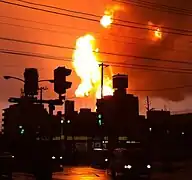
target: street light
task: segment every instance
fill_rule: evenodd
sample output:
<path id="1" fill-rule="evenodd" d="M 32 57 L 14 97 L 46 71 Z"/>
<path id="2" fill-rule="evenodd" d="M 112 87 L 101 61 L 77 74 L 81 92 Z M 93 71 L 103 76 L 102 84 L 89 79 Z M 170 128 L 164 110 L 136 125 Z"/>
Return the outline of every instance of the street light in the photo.
<path id="1" fill-rule="evenodd" d="M 18 80 L 24 82 L 26 82 L 22 79 L 17 77 L 11 76 L 3 76 L 5 80 L 13 79 Z M 40 80 L 37 82 L 47 82 L 54 83 L 54 80 Z"/>
<path id="2" fill-rule="evenodd" d="M 22 79 L 17 77 L 11 76 L 3 76 L 3 77 L 5 80 L 14 79 L 22 82 L 25 83 L 25 80 Z M 40 97 L 41 103 L 43 98 L 43 96 L 42 98 L 43 92 L 43 90 L 47 90 L 47 88 L 42 87 L 44 88 L 39 88 L 40 92 Z M 49 79 L 47 80 L 40 80 L 37 82 L 47 82 L 54 83 L 54 80 Z"/>
<path id="3" fill-rule="evenodd" d="M 12 76 L 3 76 L 5 80 L 13 79 L 18 80 L 24 82 L 24 80 L 20 78 Z"/>

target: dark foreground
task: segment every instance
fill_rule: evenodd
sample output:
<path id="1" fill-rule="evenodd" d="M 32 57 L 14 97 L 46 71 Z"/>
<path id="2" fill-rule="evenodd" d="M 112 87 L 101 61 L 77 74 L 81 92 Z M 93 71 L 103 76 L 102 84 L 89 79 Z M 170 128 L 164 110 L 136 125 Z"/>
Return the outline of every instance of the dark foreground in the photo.
<path id="1" fill-rule="evenodd" d="M 66 167 L 64 171 L 59 173 L 55 173 L 53 176 L 53 180 L 111 180 L 110 176 L 107 175 L 106 171 L 102 170 L 95 169 L 90 167 Z M 183 180 L 181 179 L 187 180 L 191 180 L 192 172 L 192 163 L 188 163 L 183 163 L 181 168 L 172 172 L 168 173 L 162 172 L 154 172 L 151 179 L 154 180 Z M 34 178 L 32 176 L 25 174 L 14 173 L 14 180 L 34 180 Z"/>

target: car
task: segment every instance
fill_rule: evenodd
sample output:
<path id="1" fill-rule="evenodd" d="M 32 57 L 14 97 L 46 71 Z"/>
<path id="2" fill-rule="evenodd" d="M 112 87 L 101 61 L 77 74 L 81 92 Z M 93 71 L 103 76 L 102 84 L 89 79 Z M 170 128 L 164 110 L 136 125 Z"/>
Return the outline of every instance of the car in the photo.
<path id="1" fill-rule="evenodd" d="M 63 156 L 56 155 L 58 156 L 54 155 L 51 157 L 52 161 L 52 171 L 55 172 L 62 172 L 63 170 L 63 163 L 62 165 Z"/>
<path id="2" fill-rule="evenodd" d="M 0 179 L 5 180 L 3 179 L 7 180 L 5 179 L 9 180 L 12 179 L 12 175 L 13 161 L 14 156 L 9 152 L 1 152 L 0 155 Z"/>
<path id="3" fill-rule="evenodd" d="M 109 174 L 113 177 L 120 176 L 127 176 L 130 178 L 139 178 L 150 179 L 150 176 L 152 167 L 149 159 L 145 152 L 141 149 L 128 149 L 118 148 L 113 151 L 111 159 L 108 170 L 107 170 Z"/>
<path id="4" fill-rule="evenodd" d="M 109 161 L 109 151 L 107 149 L 95 148 L 94 148 L 92 152 L 91 158 L 92 156 L 91 162 L 91 166 L 95 168 L 107 169 L 106 168 L 108 167 Z"/>

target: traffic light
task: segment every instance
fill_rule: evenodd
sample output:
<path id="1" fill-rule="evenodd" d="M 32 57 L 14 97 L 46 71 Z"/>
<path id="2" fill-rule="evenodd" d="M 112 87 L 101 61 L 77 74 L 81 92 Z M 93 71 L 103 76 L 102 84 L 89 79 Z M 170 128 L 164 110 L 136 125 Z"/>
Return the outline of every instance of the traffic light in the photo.
<path id="1" fill-rule="evenodd" d="M 66 81 L 66 77 L 70 75 L 71 75 L 72 70 L 70 69 L 68 69 L 64 67 L 59 67 L 55 69 L 54 72 L 54 90 L 57 94 L 62 95 L 60 94 L 64 94 L 66 93 L 66 89 L 67 89 L 71 88 L 72 82 L 70 82 Z"/>
<path id="2" fill-rule="evenodd" d="M 98 118 L 97 116 L 98 120 L 98 125 L 101 126 L 103 125 L 103 118 L 102 114 L 98 114 Z"/>
<path id="3" fill-rule="evenodd" d="M 38 72 L 36 68 L 26 68 L 24 74 L 24 91 L 25 95 L 37 95 L 38 93 L 38 83 L 39 77 Z"/>
<path id="4" fill-rule="evenodd" d="M 5 121 L 7 120 L 8 116 L 8 112 L 9 108 L 5 108 L 7 109 L 3 109 L 2 117 L 1 128 L 1 134 L 4 134 L 5 132 Z"/>
<path id="5" fill-rule="evenodd" d="M 23 127 L 24 126 L 19 126 L 19 132 L 22 136 L 24 134 L 25 130 Z"/>
<path id="6" fill-rule="evenodd" d="M 1 126 L 1 134 L 4 134 L 4 121 L 2 119 Z"/>
<path id="7" fill-rule="evenodd" d="M 96 104 L 97 108 L 96 110 L 97 114 L 97 122 L 99 126 L 102 126 L 104 123 L 104 115 L 103 117 L 104 111 L 104 106 L 105 108 L 104 104 L 105 106 L 103 99 L 98 99 Z"/>

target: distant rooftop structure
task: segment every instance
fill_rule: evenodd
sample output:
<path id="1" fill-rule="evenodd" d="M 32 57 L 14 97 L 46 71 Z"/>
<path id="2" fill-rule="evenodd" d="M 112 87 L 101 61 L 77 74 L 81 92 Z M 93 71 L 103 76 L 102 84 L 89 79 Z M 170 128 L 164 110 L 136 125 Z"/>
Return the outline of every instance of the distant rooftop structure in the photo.
<path id="1" fill-rule="evenodd" d="M 124 89 L 128 88 L 128 75 L 120 74 L 116 74 L 118 75 L 114 75 L 113 78 L 113 88 L 116 89 Z"/>

